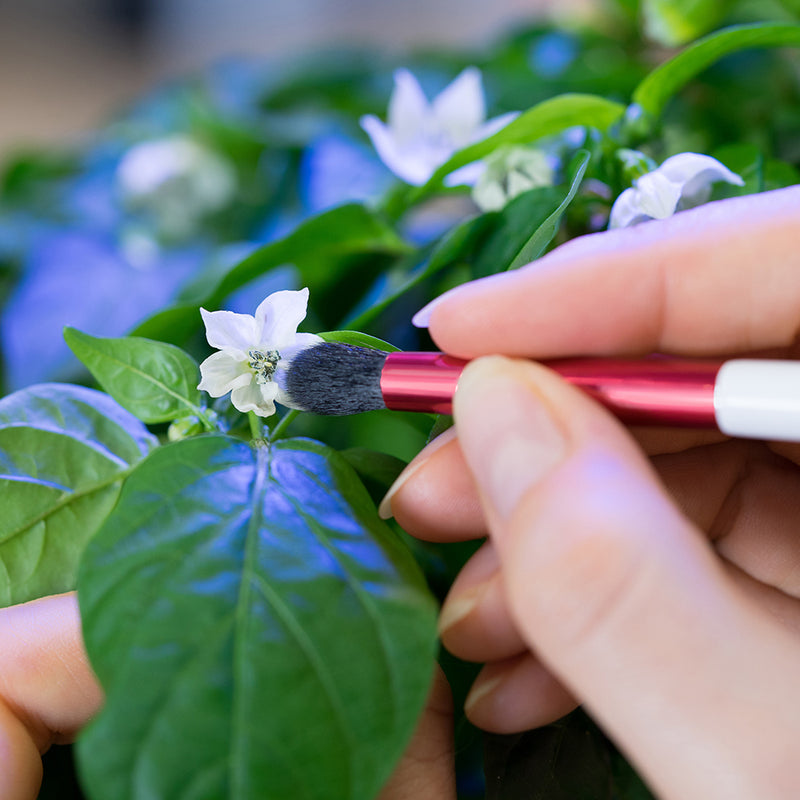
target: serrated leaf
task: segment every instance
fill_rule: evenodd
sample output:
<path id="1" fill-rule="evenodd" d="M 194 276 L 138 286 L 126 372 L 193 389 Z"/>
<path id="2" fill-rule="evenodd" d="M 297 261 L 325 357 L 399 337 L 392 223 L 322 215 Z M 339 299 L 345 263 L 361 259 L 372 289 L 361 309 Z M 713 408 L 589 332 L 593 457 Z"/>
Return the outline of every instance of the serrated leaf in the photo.
<path id="1" fill-rule="evenodd" d="M 661 114 L 668 101 L 695 76 L 725 56 L 748 48 L 765 47 L 800 46 L 800 25 L 772 23 L 733 26 L 714 33 L 687 47 L 680 53 L 651 72 L 633 92 L 633 101 L 650 114 L 657 116 Z"/>
<path id="2" fill-rule="evenodd" d="M 79 739 L 78 752 L 89 797 L 120 800 L 181 796 L 202 800 L 265 800 L 290 798 L 360 800 L 374 797 L 404 748 L 426 696 L 435 652 L 435 608 L 415 563 L 379 518 L 358 477 L 336 452 L 311 440 L 287 440 L 255 449 L 239 440 L 216 435 L 177 442 L 157 451 L 131 474 L 112 516 L 88 548 L 80 573 L 79 594 L 87 650 L 106 693 L 106 707 Z"/>
<path id="3" fill-rule="evenodd" d="M 582 94 L 563 94 L 541 102 L 524 112 L 502 129 L 488 138 L 459 150 L 443 165 L 436 171 L 427 184 L 419 190 L 424 195 L 430 188 L 439 186 L 446 175 L 460 167 L 484 157 L 501 145 L 530 143 L 559 133 L 573 126 L 587 126 L 603 131 L 622 118 L 625 108 L 621 104 L 596 95 Z"/>
<path id="4" fill-rule="evenodd" d="M 71 349 L 89 370 L 102 388 L 127 410 L 146 423 L 166 422 L 191 413 L 200 414 L 200 394 L 197 389 L 199 370 L 197 363 L 184 351 L 172 345 L 138 337 L 98 338 L 68 327 L 64 332 L 64 338 Z"/>
<path id="5" fill-rule="evenodd" d="M 27 388 L 0 400 L 0 532 L 0 605 L 5 606 L 74 588 L 78 560 L 87 540 L 93 535 L 114 505 L 122 482 L 132 466 L 157 444 L 141 423 L 100 392 L 76 386 L 45 384 Z"/>

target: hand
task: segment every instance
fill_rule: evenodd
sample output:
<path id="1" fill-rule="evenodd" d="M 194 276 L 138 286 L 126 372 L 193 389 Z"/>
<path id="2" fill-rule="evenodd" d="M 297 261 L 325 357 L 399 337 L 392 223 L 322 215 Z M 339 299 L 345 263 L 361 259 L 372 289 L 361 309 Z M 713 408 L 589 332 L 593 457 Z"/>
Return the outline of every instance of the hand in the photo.
<path id="1" fill-rule="evenodd" d="M 422 538 L 444 541 L 490 536 L 453 585 L 439 621 L 445 645 L 458 656 L 487 663 L 466 703 L 474 723 L 498 732 L 518 731 L 552 721 L 581 701 L 634 762 L 659 796 L 676 800 L 797 797 L 800 770 L 800 446 L 728 440 L 714 433 L 627 431 L 593 402 L 540 365 L 492 356 L 467 366 L 454 401 L 455 430 L 437 439 L 404 471 L 385 503 L 408 531 Z M 494 353 L 538 359 L 576 355 L 665 353 L 726 356 L 756 351 L 795 356 L 800 318 L 800 186 L 713 204 L 662 221 L 577 239 L 530 266 L 454 289 L 427 310 L 432 337 L 443 350 L 468 359 Z"/>
<path id="2" fill-rule="evenodd" d="M 41 755 L 53 744 L 71 742 L 78 730 L 97 712 L 102 702 L 102 693 L 89 666 L 83 647 L 76 596 L 71 593 L 41 599 L 0 610 L 0 796 L 5 800 L 33 800 L 37 797 L 42 777 Z"/>

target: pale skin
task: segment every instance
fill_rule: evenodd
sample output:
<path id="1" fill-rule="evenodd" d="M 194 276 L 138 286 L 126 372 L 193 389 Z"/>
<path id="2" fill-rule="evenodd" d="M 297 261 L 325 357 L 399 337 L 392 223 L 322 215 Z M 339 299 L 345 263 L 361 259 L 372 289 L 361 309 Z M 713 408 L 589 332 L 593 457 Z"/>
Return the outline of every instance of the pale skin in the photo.
<path id="1" fill-rule="evenodd" d="M 714 432 L 628 431 L 595 404 L 533 360 L 564 356 L 664 353 L 727 356 L 763 351 L 781 357 L 796 357 L 800 319 L 800 186 L 774 192 L 712 204 L 665 220 L 577 239 L 526 268 L 460 287 L 441 300 L 430 313 L 430 332 L 441 349 L 477 360 L 467 368 L 456 395 L 455 427 L 426 448 L 407 469 L 382 508 L 418 537 L 442 541 L 489 537 L 452 586 L 439 622 L 444 644 L 456 654 L 486 664 L 467 701 L 467 715 L 487 731 L 521 731 L 557 719 L 580 702 L 626 753 L 661 799 L 668 800 L 796 798 L 800 775 L 800 446 L 728 440 Z M 33 800 L 42 773 L 39 755 L 50 743 L 71 738 L 103 702 L 83 653 L 75 597 L 66 595 L 0 611 L 0 798 Z M 380 800 L 455 798 L 449 691 L 438 675 L 419 730 Z"/>

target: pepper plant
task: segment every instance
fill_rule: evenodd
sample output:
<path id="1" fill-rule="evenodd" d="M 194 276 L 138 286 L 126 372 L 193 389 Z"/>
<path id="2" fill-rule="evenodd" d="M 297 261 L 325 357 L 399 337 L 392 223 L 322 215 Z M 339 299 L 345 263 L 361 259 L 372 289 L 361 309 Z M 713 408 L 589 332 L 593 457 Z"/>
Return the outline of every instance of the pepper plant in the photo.
<path id="1" fill-rule="evenodd" d="M 157 93 L 75 150 L 20 154 L 6 166 L 0 186 L 0 324 L 5 396 L 0 402 L 0 598 L 6 606 L 77 587 L 86 648 L 106 696 L 104 709 L 79 737 L 76 749 L 80 786 L 88 798 L 287 798 L 368 800 L 378 794 L 414 731 L 438 656 L 460 702 L 475 668 L 437 650 L 436 606 L 474 547 L 416 543 L 375 508 L 403 466 L 449 420 L 389 411 L 326 419 L 283 407 L 282 375 L 296 350 L 321 338 L 386 349 L 430 348 L 426 333 L 409 324 L 413 313 L 448 287 L 531 262 L 568 238 L 675 213 L 693 204 L 800 183 L 800 27 L 794 2 L 771 3 L 772 21 L 753 19 L 753 4 L 623 2 L 609 7 L 592 29 L 532 26 L 479 53 L 416 53 L 393 65 L 372 52 L 350 51 L 286 65 L 229 64 Z M 495 798 L 645 798 L 648 790 L 591 720 L 578 712 L 551 726 L 514 737 L 482 737 L 461 717 L 456 726 L 460 796 Z"/>

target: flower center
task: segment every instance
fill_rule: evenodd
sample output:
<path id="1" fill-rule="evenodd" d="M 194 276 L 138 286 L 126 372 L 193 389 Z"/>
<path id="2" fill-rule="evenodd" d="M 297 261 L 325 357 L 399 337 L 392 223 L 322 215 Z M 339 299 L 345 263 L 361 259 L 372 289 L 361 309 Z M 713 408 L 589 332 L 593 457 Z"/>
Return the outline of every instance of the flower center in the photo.
<path id="1" fill-rule="evenodd" d="M 256 383 L 259 385 L 264 385 L 271 382 L 281 356 L 277 350 L 271 350 L 264 352 L 257 350 L 248 350 L 249 361 L 248 363 L 255 376 Z"/>

